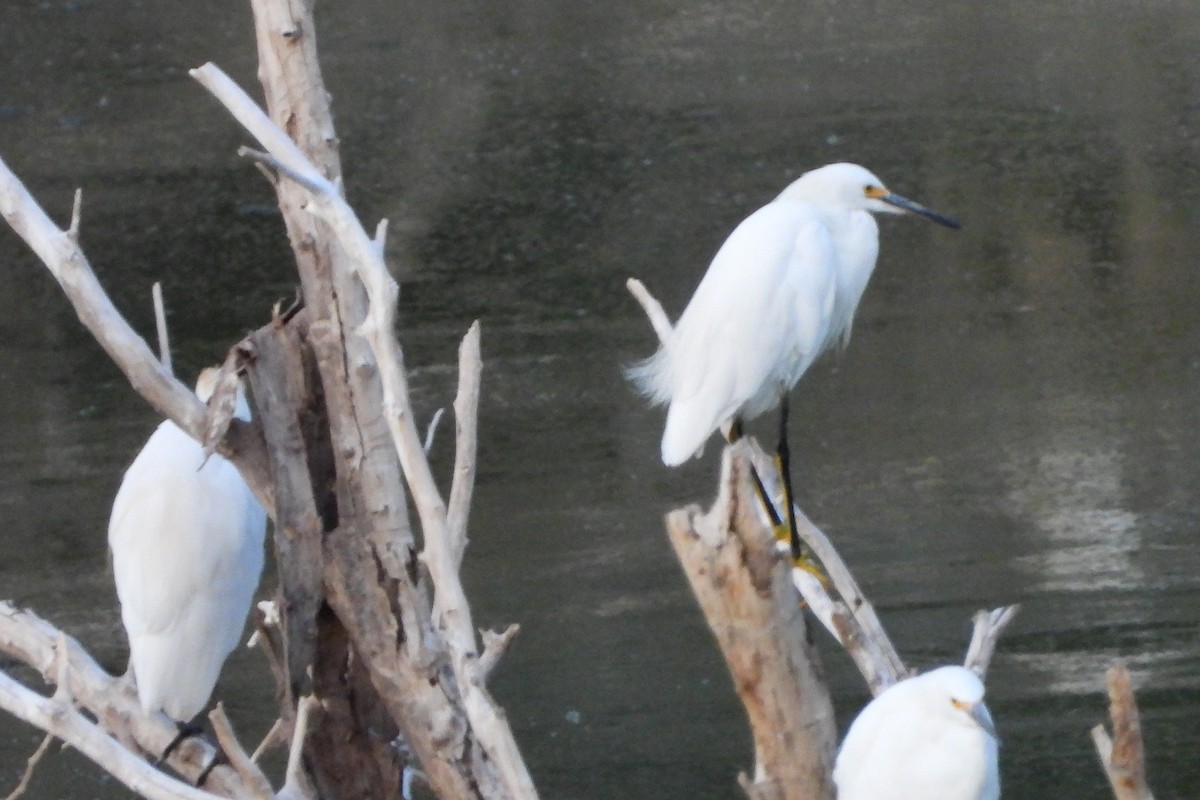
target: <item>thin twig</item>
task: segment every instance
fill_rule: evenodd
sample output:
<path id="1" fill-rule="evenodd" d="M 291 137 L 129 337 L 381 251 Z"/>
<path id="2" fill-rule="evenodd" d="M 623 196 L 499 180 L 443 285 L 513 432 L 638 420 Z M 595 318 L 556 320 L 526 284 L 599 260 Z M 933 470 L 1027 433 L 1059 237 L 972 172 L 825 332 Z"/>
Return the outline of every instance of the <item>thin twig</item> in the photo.
<path id="1" fill-rule="evenodd" d="M 980 609 L 973 618 L 973 633 L 963 665 L 974 671 L 981 679 L 985 678 L 999 638 L 1011 623 L 1020 609 L 1020 604 L 998 607 L 990 611 Z"/>
<path id="2" fill-rule="evenodd" d="M 269 730 L 251 754 L 250 758 L 253 762 L 258 763 L 263 755 L 272 748 L 278 745 L 284 744 L 287 740 L 284 731 L 286 724 L 282 718 L 277 718 Z"/>
<path id="3" fill-rule="evenodd" d="M 230 764 L 240 777 L 253 796 L 259 800 L 273 800 L 274 793 L 267 778 L 241 745 L 224 710 L 222 703 L 218 702 L 216 706 L 208 715 L 218 742 Z"/>
<path id="4" fill-rule="evenodd" d="M 242 89 L 219 68 L 210 62 L 189 71 L 190 75 L 218 99 L 226 109 L 266 150 L 285 163 L 290 170 L 306 172 L 313 169 L 301 150 L 292 139 L 269 118 L 256 103 L 251 100 Z M 336 192 L 336 186 L 331 184 L 331 188 Z"/>
<path id="5" fill-rule="evenodd" d="M 35 769 L 40 760 L 44 756 L 55 737 L 51 734 L 47 733 L 38 747 L 27 761 L 26 767 L 17 786 L 6 796 L 5 800 L 14 800 L 24 794 L 27 789 Z"/>
<path id="6" fill-rule="evenodd" d="M 70 240 L 78 246 L 81 222 L 82 188 L 77 188 L 74 193 L 73 199 L 72 212 L 67 235 Z"/>
<path id="7" fill-rule="evenodd" d="M 431 452 L 434 442 L 437 428 L 444 414 L 444 408 L 439 407 L 435 412 L 427 427 L 426 434 L 423 444 L 423 450 L 427 455 Z"/>
<path id="8" fill-rule="evenodd" d="M 479 659 L 479 670 L 481 679 L 486 681 L 513 640 L 520 630 L 520 626 L 514 623 L 509 625 L 503 632 L 498 634 L 490 630 L 482 630 L 483 651 Z"/>
<path id="9" fill-rule="evenodd" d="M 308 730 L 311 714 L 320 707 L 319 701 L 311 695 L 301 699 L 298 705 L 285 775 L 285 781 L 277 796 L 278 800 L 300 800 L 313 797 L 314 795 L 304 768 L 303 749 Z"/>
<path id="10" fill-rule="evenodd" d="M 447 529 L 453 562 L 456 567 L 460 567 L 467 543 L 467 527 L 476 474 L 477 436 L 477 423 L 482 367 L 480 322 L 476 320 L 472 324 L 459 347 L 459 381 L 454 405 L 456 432 L 455 468 L 447 509 Z"/>
<path id="11" fill-rule="evenodd" d="M 664 347 L 668 344 L 673 333 L 673 328 L 668 317 L 659 302 L 654 298 L 641 281 L 635 278 L 629 278 L 626 283 L 627 288 L 641 305 L 649 320 L 660 342 Z"/>
<path id="12" fill-rule="evenodd" d="M 168 374 L 173 375 L 173 369 L 161 282 L 155 281 L 152 286 L 152 292 L 159 349 L 160 360 Z"/>
<path id="13" fill-rule="evenodd" d="M 282 693 L 289 684 L 289 676 L 282 652 L 282 647 L 275 632 L 279 629 L 279 619 L 276 604 L 270 601 L 261 601 L 252 612 L 252 619 L 256 629 L 247 642 L 247 647 L 258 645 L 266 657 L 268 665 L 277 686 Z M 271 610 L 265 610 L 265 605 Z"/>

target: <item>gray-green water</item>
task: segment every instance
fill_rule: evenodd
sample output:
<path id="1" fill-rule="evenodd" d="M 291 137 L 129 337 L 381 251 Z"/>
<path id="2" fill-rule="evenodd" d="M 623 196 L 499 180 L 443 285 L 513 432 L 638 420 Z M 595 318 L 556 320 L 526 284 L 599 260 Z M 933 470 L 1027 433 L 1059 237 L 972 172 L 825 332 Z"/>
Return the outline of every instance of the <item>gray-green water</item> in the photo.
<path id="1" fill-rule="evenodd" d="M 662 419 L 624 385 L 618 366 L 650 352 L 654 337 L 622 283 L 639 275 L 676 315 L 728 229 L 806 168 L 837 159 L 864 162 L 898 191 L 964 220 L 959 234 L 911 221 L 884 221 L 881 258 L 847 353 L 814 369 L 794 395 L 793 434 L 804 506 L 840 545 L 912 665 L 958 660 L 974 609 L 1017 601 L 1026 606 L 995 660 L 988 692 L 1001 735 L 1005 797 L 1105 797 L 1086 729 L 1103 718 L 1102 673 L 1115 657 L 1129 658 L 1139 684 L 1152 781 L 1160 800 L 1200 795 L 1200 521 L 1197 389 L 1200 384 L 1200 6 L 1190 2 L 829 2 L 484 2 L 323 4 L 318 22 L 324 69 L 334 100 L 350 197 L 366 221 L 392 219 L 392 265 L 403 283 L 402 334 L 422 415 L 452 400 L 456 343 L 472 319 L 482 319 L 486 362 L 479 469 L 466 574 L 479 624 L 522 623 L 522 634 L 495 679 L 544 798 L 737 798 L 734 771 L 752 766 L 748 737 L 725 673 L 661 532 L 660 515 L 683 502 L 710 500 L 716 455 L 671 472 L 656 460 Z M 0 154 L 61 221 L 75 186 L 84 187 L 83 244 L 114 299 L 142 331 L 151 331 L 149 283 L 164 280 L 180 371 L 192 375 L 291 293 L 294 275 L 267 185 L 233 153 L 245 138 L 185 72 L 210 59 L 253 87 L 254 52 L 248 7 L 232 0 L 203 3 L 10 0 L 0 6 Z M 115 670 L 124 663 L 124 643 L 104 550 L 107 511 L 121 473 L 156 421 L 82 330 L 50 277 L 8 229 L 0 232 L 0 595 L 30 606 L 76 635 Z M 269 675 L 255 652 L 231 660 L 218 691 L 250 738 L 270 724 Z M 124 792 L 75 755 L 55 753 L 43 764 L 31 796 L 122 797 Z M 0 792 L 10 788 L 39 739 L 31 728 L 0 718 Z M 866 696 L 853 667 L 825 640 L 823 648 L 840 716 L 853 715 Z M 437 462 L 446 474 L 449 437 L 443 432 Z"/>

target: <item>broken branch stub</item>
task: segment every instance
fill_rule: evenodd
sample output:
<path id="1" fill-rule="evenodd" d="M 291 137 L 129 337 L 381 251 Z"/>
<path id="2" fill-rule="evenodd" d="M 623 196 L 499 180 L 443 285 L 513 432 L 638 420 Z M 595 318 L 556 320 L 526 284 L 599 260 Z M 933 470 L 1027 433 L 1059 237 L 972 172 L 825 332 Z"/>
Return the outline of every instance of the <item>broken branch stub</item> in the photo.
<path id="1" fill-rule="evenodd" d="M 1145 756 L 1138 709 L 1128 668 L 1121 662 L 1108 669 L 1106 681 L 1110 705 L 1110 717 L 1113 730 L 1111 738 L 1101 724 L 1092 729 L 1092 737 L 1116 800 L 1154 800 L 1145 776 Z"/>
<path id="2" fill-rule="evenodd" d="M 817 654 L 808 637 L 800 599 L 790 580 L 790 567 L 776 552 L 773 535 L 761 520 L 756 508 L 758 501 L 749 479 L 749 451 L 740 443 L 724 450 L 720 493 L 712 509 L 704 513 L 694 506 L 672 512 L 667 519 L 667 531 L 696 597 L 723 654 L 750 723 L 755 746 L 754 796 L 793 800 L 828 800 L 834 796 L 830 774 L 837 739 L 833 711 Z"/>

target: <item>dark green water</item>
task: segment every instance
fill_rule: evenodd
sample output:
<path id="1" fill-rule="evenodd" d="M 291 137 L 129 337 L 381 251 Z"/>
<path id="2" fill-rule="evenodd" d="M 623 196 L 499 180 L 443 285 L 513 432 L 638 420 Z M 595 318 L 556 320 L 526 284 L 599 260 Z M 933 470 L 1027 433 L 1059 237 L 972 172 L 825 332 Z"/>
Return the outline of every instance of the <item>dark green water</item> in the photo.
<path id="1" fill-rule="evenodd" d="M 1138 682 L 1153 785 L 1160 800 L 1200 795 L 1200 505 L 1194 476 L 1200 472 L 1200 280 L 1200 6 L 1186 2 L 983 3 L 829 2 L 325 4 L 319 18 L 323 63 L 338 119 L 349 196 L 367 222 L 392 219 L 391 262 L 403 285 L 401 331 L 422 415 L 453 400 L 456 343 L 474 318 L 483 320 L 485 367 L 480 468 L 466 573 L 479 625 L 522 624 L 522 634 L 494 680 L 544 798 L 735 798 L 734 772 L 753 766 L 747 733 L 721 664 L 660 530 L 665 510 L 712 496 L 717 455 L 669 472 L 656 460 L 662 419 L 625 386 L 618 367 L 652 351 L 653 335 L 622 283 L 635 274 L 677 315 L 725 233 L 803 170 L 835 159 L 863 162 L 898 191 L 964 220 L 959 234 L 901 219 L 882 223 L 882 254 L 847 353 L 814 369 L 794 395 L 793 436 L 804 506 L 838 543 L 913 666 L 959 660 L 974 609 L 1019 601 L 1026 606 L 995 660 L 988 691 L 1001 736 L 1004 796 L 1031 800 L 1106 796 L 1086 730 L 1104 717 L 1103 672 L 1116 657 L 1128 658 Z M 0 154 L 56 218 L 66 221 L 73 187 L 84 187 L 83 243 L 111 295 L 141 331 L 151 331 L 149 283 L 164 280 L 180 372 L 191 376 L 292 293 L 293 273 L 267 185 L 233 153 L 245 138 L 185 72 L 210 59 L 252 87 L 255 58 L 248 7 L 231 0 L 204 3 L 12 0 L 0 6 Z M 104 545 L 108 509 L 121 473 L 157 421 L 82 330 L 49 275 L 8 230 L 0 231 L 0 592 L 67 628 L 116 670 L 126 656 Z M 270 725 L 269 676 L 257 653 L 237 653 L 218 690 L 249 739 Z M 30 797 L 122 797 L 124 792 L 75 755 L 55 753 L 44 762 Z M 0 718 L 0 793 L 11 787 L 40 737 L 22 724 Z M 866 696 L 854 668 L 826 641 L 823 649 L 840 716 L 852 716 Z M 436 456 L 444 476 L 451 456 L 444 430 Z"/>

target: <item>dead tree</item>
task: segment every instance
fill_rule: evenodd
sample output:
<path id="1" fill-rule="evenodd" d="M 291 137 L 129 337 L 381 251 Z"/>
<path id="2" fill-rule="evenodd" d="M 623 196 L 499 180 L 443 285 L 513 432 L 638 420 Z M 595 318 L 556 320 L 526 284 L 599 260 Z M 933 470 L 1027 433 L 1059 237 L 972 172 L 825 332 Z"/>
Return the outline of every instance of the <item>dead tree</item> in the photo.
<path id="1" fill-rule="evenodd" d="M 456 459 L 452 486 L 443 494 L 425 457 L 408 397 L 403 358 L 394 331 L 398 289 L 383 260 L 386 222 L 369 237 L 343 199 L 337 140 L 318 64 L 311 1 L 253 0 L 266 114 L 213 65 L 192 73 L 238 119 L 266 153 L 250 153 L 275 185 L 302 284 L 303 305 L 275 315 L 268 324 L 232 348 L 225 364 L 228 389 L 244 373 L 255 397 L 256 421 L 246 425 L 221 412 L 220 391 L 206 410 L 188 388 L 174 379 L 108 301 L 79 246 L 80 196 L 67 231 L 52 223 L 13 174 L 0 162 L 0 211 L 55 275 L 82 320 L 142 395 L 160 412 L 234 462 L 270 512 L 275 524 L 279 627 L 261 631 L 279 682 L 281 709 L 276 738 L 295 741 L 287 782 L 278 796 L 313 796 L 329 798 L 395 796 L 410 765 L 441 798 L 536 798 L 536 792 L 505 718 L 486 689 L 486 678 L 517 629 L 477 639 L 458 573 L 464 552 L 475 469 L 475 423 L 481 368 L 479 327 L 473 326 L 462 343 L 456 415 Z M 0 649 L 37 668 L 57 692 L 49 699 L 0 674 L 0 705 L 66 740 L 147 797 L 208 796 L 152 769 L 141 756 L 156 756 L 174 733 L 166 717 L 142 714 L 128 687 L 103 674 L 80 647 L 28 612 L 0 606 Z M 268 781 L 235 742 L 218 708 L 213 721 L 232 766 L 217 768 L 206 788 L 230 797 L 274 796 Z M 194 741 L 171 757 L 172 769 L 192 780 L 213 755 L 209 746 Z"/>

